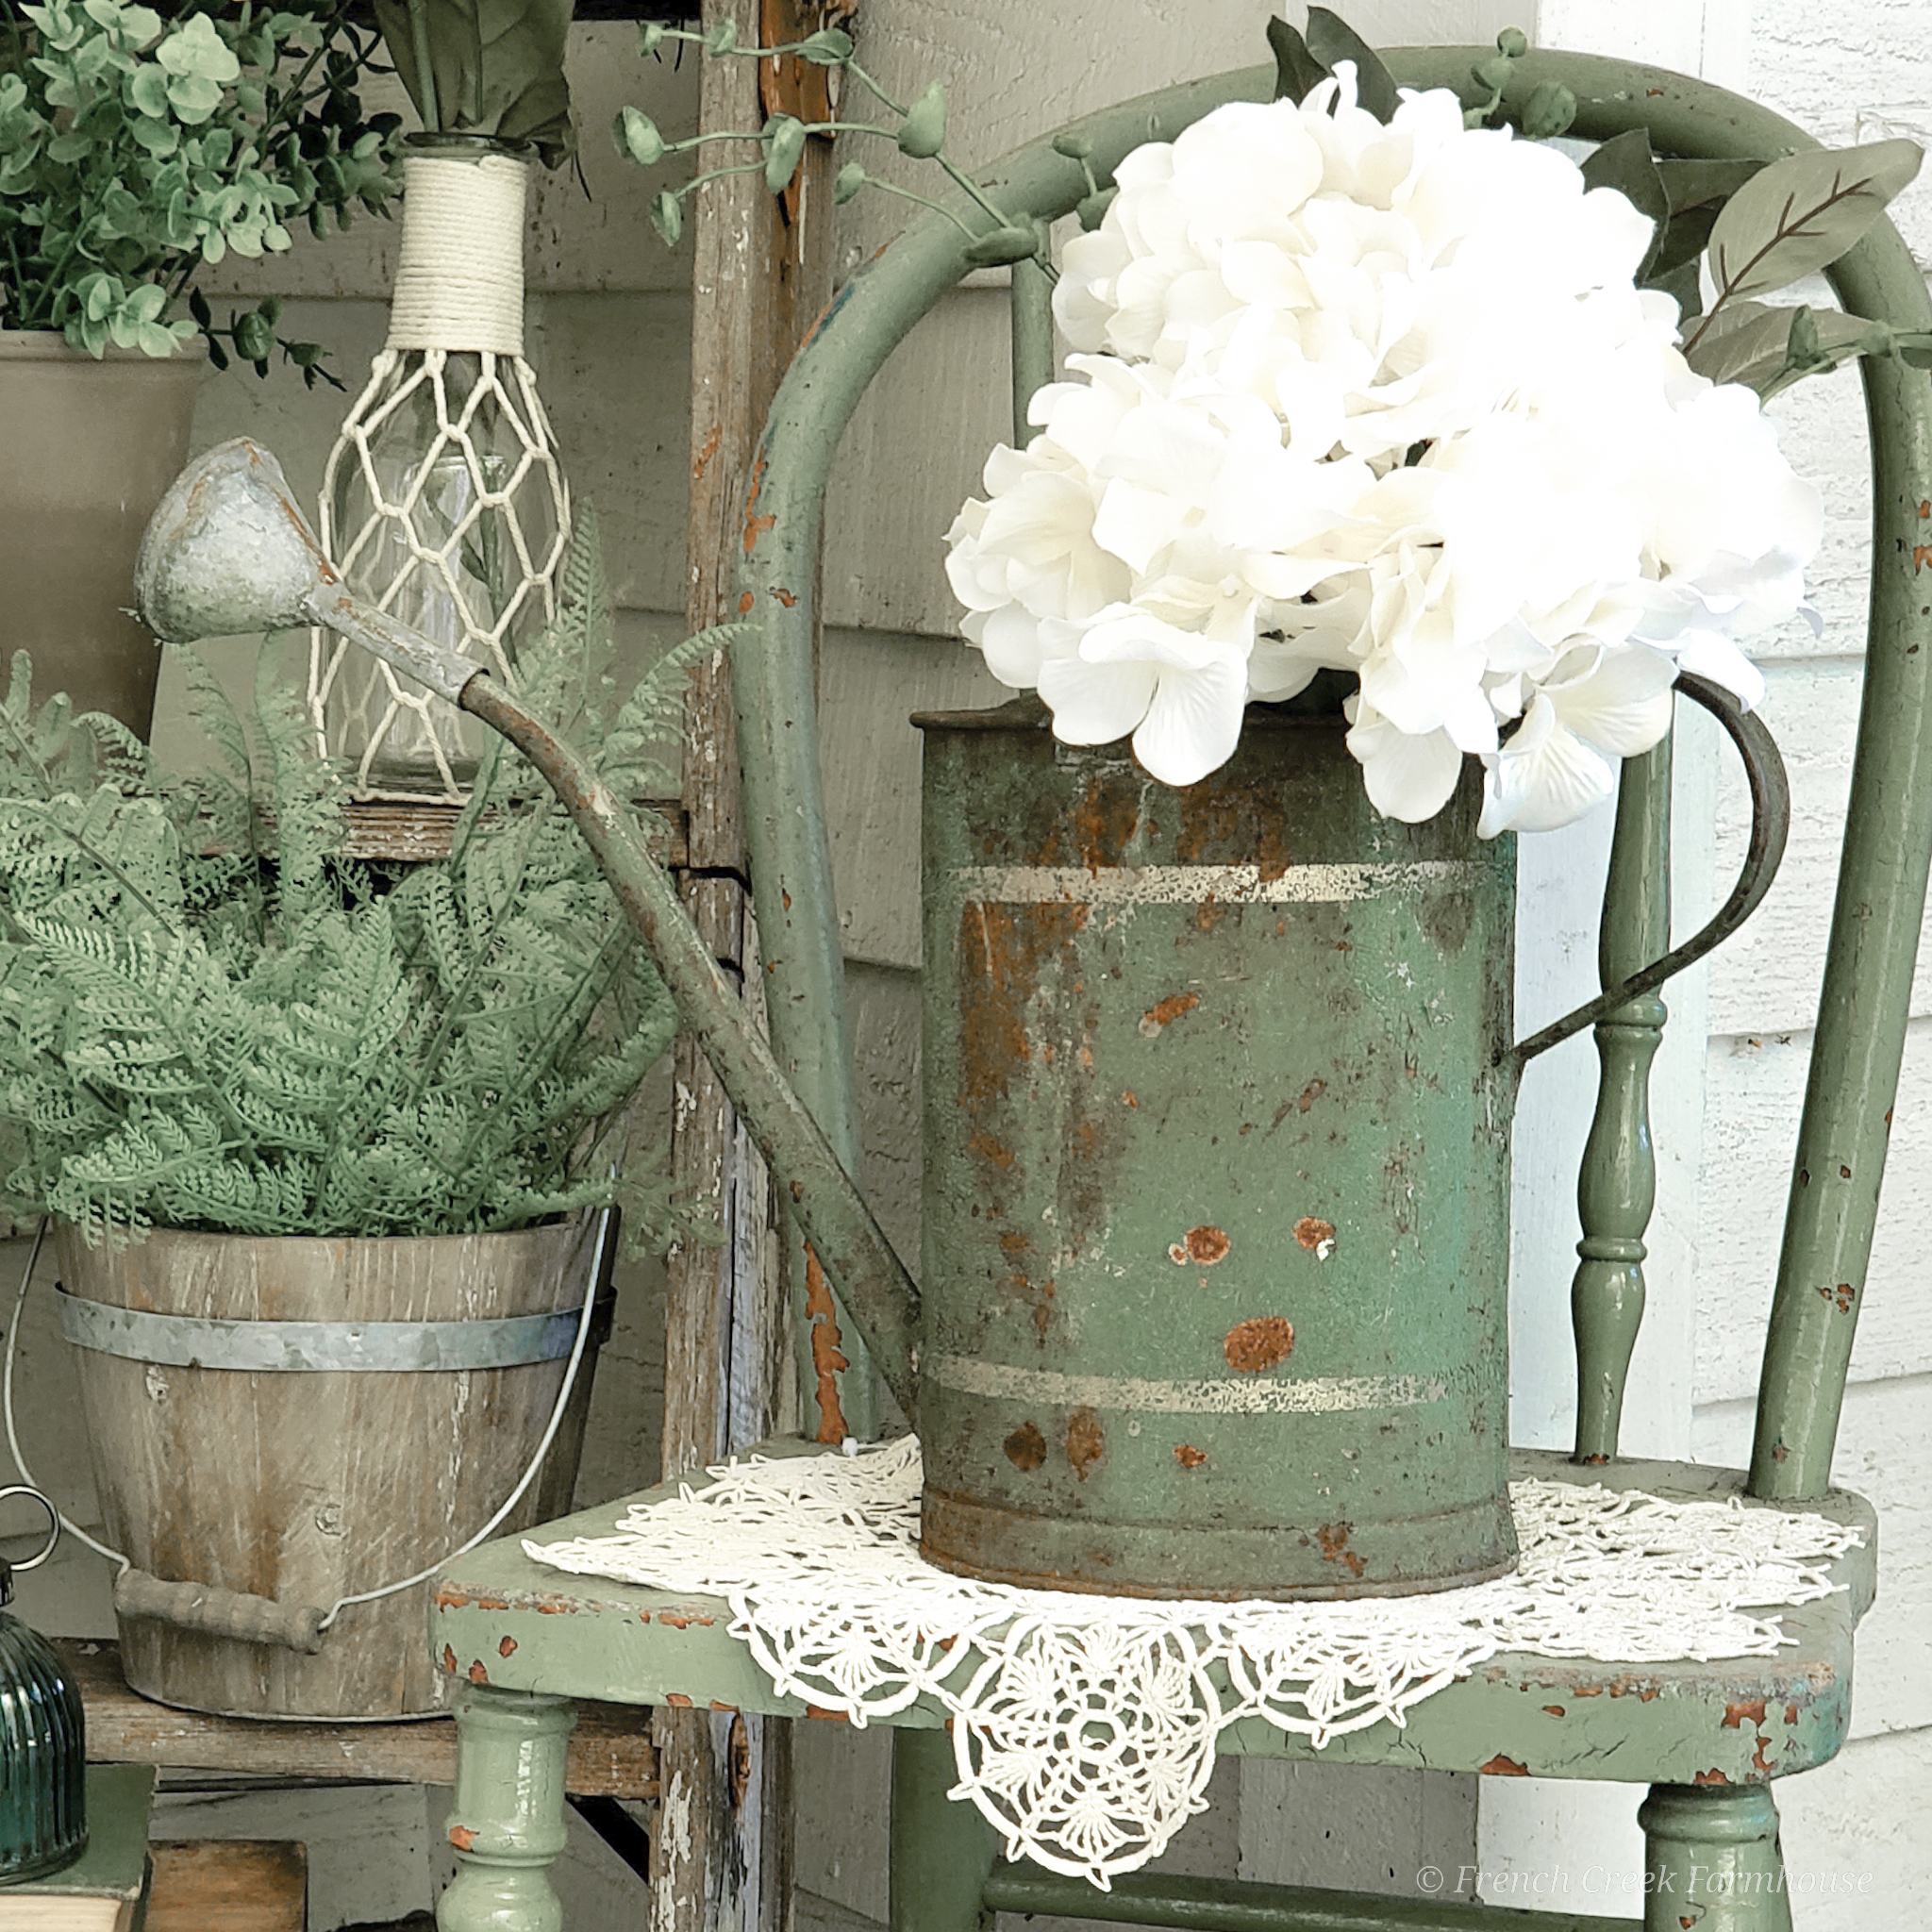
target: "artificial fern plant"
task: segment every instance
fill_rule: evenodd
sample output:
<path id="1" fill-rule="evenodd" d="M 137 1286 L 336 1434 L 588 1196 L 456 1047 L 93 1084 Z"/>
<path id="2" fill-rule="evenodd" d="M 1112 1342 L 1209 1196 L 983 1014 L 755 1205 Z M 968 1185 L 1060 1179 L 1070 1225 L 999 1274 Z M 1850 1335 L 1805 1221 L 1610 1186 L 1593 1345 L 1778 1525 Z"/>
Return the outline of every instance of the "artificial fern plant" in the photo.
<path id="1" fill-rule="evenodd" d="M 493 741 L 446 858 L 390 875 L 346 856 L 343 775 L 321 759 L 264 652 L 257 691 L 260 743 L 254 744 L 210 673 L 192 659 L 191 682 L 212 768 L 191 778 L 159 774 L 146 748 L 110 718 L 74 717 L 64 696 L 32 708 L 29 663 L 18 656 L 0 716 L 0 1111 L 25 1148 L 6 1187 L 16 1202 L 73 1220 L 92 1241 L 117 1241 L 153 1225 L 267 1235 L 417 1235 L 511 1229 L 614 1194 L 613 1150 L 620 1115 L 675 1029 L 670 999 L 576 833 L 531 766 Z M 720 641 L 711 633 L 672 653 L 621 707 L 612 703 L 609 630 L 593 529 L 580 536 L 567 569 L 563 614 L 521 667 L 523 697 L 584 749 L 620 798 L 665 789 L 652 752 L 675 727 L 688 663 Z"/>

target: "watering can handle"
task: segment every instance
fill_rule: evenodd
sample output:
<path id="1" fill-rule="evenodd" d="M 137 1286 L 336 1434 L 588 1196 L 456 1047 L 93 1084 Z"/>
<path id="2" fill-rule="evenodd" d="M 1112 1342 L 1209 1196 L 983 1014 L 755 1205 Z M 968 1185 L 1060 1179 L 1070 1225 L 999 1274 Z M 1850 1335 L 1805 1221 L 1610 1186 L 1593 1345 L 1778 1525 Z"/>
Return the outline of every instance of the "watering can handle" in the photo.
<path id="1" fill-rule="evenodd" d="M 1744 862 L 1730 896 L 1708 924 L 1682 944 L 1579 1008 L 1500 1054 L 1497 1063 L 1520 1069 L 1525 1062 L 1658 987 L 1713 950 L 1741 925 L 1768 892 L 1783 855 L 1789 832 L 1790 806 L 1788 775 L 1774 741 L 1760 719 L 1745 711 L 1733 693 L 1703 677 L 1680 673 L 1676 686 L 1718 721 L 1738 749 L 1744 767 L 1752 801 L 1752 830 Z"/>

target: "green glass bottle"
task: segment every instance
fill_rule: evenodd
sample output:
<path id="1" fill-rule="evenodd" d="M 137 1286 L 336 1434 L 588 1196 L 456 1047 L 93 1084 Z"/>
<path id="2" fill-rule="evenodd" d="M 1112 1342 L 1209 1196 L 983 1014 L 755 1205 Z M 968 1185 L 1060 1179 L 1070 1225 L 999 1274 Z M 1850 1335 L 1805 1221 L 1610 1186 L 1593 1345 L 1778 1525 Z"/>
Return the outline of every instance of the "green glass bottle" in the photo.
<path id="1" fill-rule="evenodd" d="M 75 1860 L 86 1846 L 84 1712 L 80 1694 L 50 1643 L 10 1613 L 0 1608 L 0 1884 L 46 1875 Z M 12 1600 L 14 1568 L 31 1568 L 45 1560 L 58 1537 L 58 1517 L 51 1503 L 33 1489 L 16 1486 L 0 1490 L 0 1503 L 17 1495 L 30 1495 L 46 1508 L 53 1524 L 49 1540 L 39 1555 L 16 1567 L 0 1560 L 0 1607 Z"/>

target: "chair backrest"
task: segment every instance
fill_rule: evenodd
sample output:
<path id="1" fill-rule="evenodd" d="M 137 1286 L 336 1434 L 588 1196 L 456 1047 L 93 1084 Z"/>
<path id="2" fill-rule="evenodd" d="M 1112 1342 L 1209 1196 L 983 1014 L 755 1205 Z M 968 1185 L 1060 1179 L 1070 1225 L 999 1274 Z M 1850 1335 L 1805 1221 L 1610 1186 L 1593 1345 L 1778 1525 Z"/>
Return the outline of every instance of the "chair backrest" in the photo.
<path id="1" fill-rule="evenodd" d="M 1837 898 L 1759 1395 L 1751 1490 L 1763 1497 L 1812 1497 L 1825 1487 L 1873 1236 L 1932 851 L 1932 599 L 1914 584 L 1924 552 L 1921 506 L 1932 498 L 1932 385 L 1900 362 L 1864 361 L 1874 478 L 1874 560 L 1864 691 Z M 740 601 L 762 630 L 733 660 L 752 868 L 774 1051 L 842 1158 L 857 1167 L 858 1139 L 845 1039 L 838 918 L 818 758 L 812 608 L 824 491 L 835 450 L 865 387 L 917 321 L 973 267 L 960 228 L 936 214 L 912 226 L 845 284 L 787 374 L 767 423 L 749 490 Z M 1641 1261 L 1631 1257 L 1652 1193 L 1644 1077 L 1655 1039 L 1608 1052 L 1582 1185 L 1585 1292 L 1579 1296 L 1579 1457 L 1613 1456 L 1624 1379 L 1641 1306 Z M 1534 54 L 1515 65 L 1503 113 L 1514 119 L 1540 82 L 1560 78 L 1579 102 L 1573 135 L 1599 142 L 1641 125 L 1658 153 L 1689 158 L 1772 158 L 1819 144 L 1784 118 L 1707 83 L 1595 57 Z M 1663 950 L 1668 924 L 1669 748 L 1627 763 L 1607 900 L 1602 964 L 1607 986 Z M 1168 140 L 1224 102 L 1270 98 L 1274 70 L 1259 66 L 1142 96 L 1073 124 L 1102 182 L 1136 145 Z M 1932 328 L 1925 283 L 1896 230 L 1884 219 L 1829 274 L 1846 308 L 1907 329 Z M 1079 171 L 1043 138 L 1011 154 L 981 176 L 983 188 L 1016 224 L 1067 216 L 1087 191 Z M 1047 277 L 1024 262 L 1014 271 L 1012 324 L 1016 441 L 1026 439 L 1025 400 L 1053 374 Z M 1461 89 L 1487 48 L 1396 49 L 1384 58 L 1402 86 Z M 847 1416 L 866 1414 L 856 1385 L 843 1401 Z M 857 1357 L 847 1380 L 867 1379 Z"/>

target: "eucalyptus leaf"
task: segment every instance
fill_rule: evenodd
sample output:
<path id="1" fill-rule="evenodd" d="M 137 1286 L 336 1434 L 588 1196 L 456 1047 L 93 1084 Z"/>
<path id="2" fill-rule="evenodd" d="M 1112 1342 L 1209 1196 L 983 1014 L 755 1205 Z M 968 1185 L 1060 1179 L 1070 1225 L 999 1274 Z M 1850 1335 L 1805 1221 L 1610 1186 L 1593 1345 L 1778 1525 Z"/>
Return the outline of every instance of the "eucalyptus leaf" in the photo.
<path id="1" fill-rule="evenodd" d="M 783 114 L 773 117 L 764 130 L 767 143 L 767 155 L 764 178 L 768 191 L 774 194 L 782 193 L 791 181 L 807 145 L 807 127 L 796 117 Z"/>
<path id="2" fill-rule="evenodd" d="M 1660 158 L 1656 164 L 1669 196 L 1671 211 L 1674 215 L 1691 208 L 1725 201 L 1769 163 L 1759 158 L 1720 160 Z"/>
<path id="3" fill-rule="evenodd" d="M 574 0 L 373 0 L 376 20 L 403 83 L 427 125 L 434 103 L 434 132 L 481 134 L 509 143 L 533 145 L 547 166 L 557 167 L 575 150 L 575 137 L 563 67 Z M 427 82 L 418 63 L 412 16 L 420 10 L 430 58 Z"/>
<path id="4" fill-rule="evenodd" d="M 1696 269 L 1721 208 L 1717 205 L 1702 204 L 1674 211 L 1660 245 L 1647 261 L 1640 280 L 1644 286 L 1657 286 L 1660 278 L 1688 264 L 1692 266 L 1692 279 L 1696 280 Z"/>
<path id="5" fill-rule="evenodd" d="M 1917 175 L 1923 157 L 1915 142 L 1895 139 L 1842 151 L 1793 155 L 1767 165 L 1728 200 L 1713 229 L 1706 257 L 1718 302 L 1724 305 L 1786 287 L 1837 260 L 1863 236 L 1890 200 Z"/>
<path id="6" fill-rule="evenodd" d="M 1561 83 L 1545 80 L 1533 90 L 1523 111 L 1522 131 L 1525 138 L 1535 141 L 1552 140 L 1563 134 L 1574 122 L 1577 105 L 1574 92 Z"/>
<path id="7" fill-rule="evenodd" d="M 1657 258 L 1671 222 L 1669 198 L 1652 152 L 1647 129 L 1633 128 L 1598 146 L 1580 167 L 1588 190 L 1609 189 L 1622 193 L 1653 225 L 1652 241 L 1639 274 L 1640 280 Z"/>
<path id="8" fill-rule="evenodd" d="M 1277 64 L 1274 99 L 1289 99 L 1299 104 L 1315 86 L 1331 75 L 1328 69 L 1313 56 L 1300 32 L 1277 17 L 1271 17 L 1265 33 Z"/>
<path id="9" fill-rule="evenodd" d="M 1032 225 L 1013 224 L 1000 226 L 977 238 L 963 250 L 965 260 L 975 266 L 1001 266 L 1027 258 L 1038 253 L 1040 245 L 1039 236 Z"/>
<path id="10" fill-rule="evenodd" d="M 1702 308 L 1701 256 L 1694 256 L 1668 270 L 1654 270 L 1644 286 L 1671 297 L 1676 304 L 1681 321 L 1687 324 L 1699 317 Z"/>
<path id="11" fill-rule="evenodd" d="M 1400 103 L 1396 84 L 1383 61 L 1340 16 L 1324 7 L 1309 6 L 1306 40 L 1309 51 L 1332 72 L 1342 59 L 1355 62 L 1357 104 L 1386 125 L 1391 121 Z"/>
<path id="12" fill-rule="evenodd" d="M 1801 374 L 1836 365 L 1849 352 L 1890 354 L 1892 336 L 1885 325 L 1840 311 L 1776 306 L 1746 301 L 1727 305 L 1685 354 L 1692 369 L 1714 382 L 1740 384 L 1762 391 L 1789 371 Z"/>

